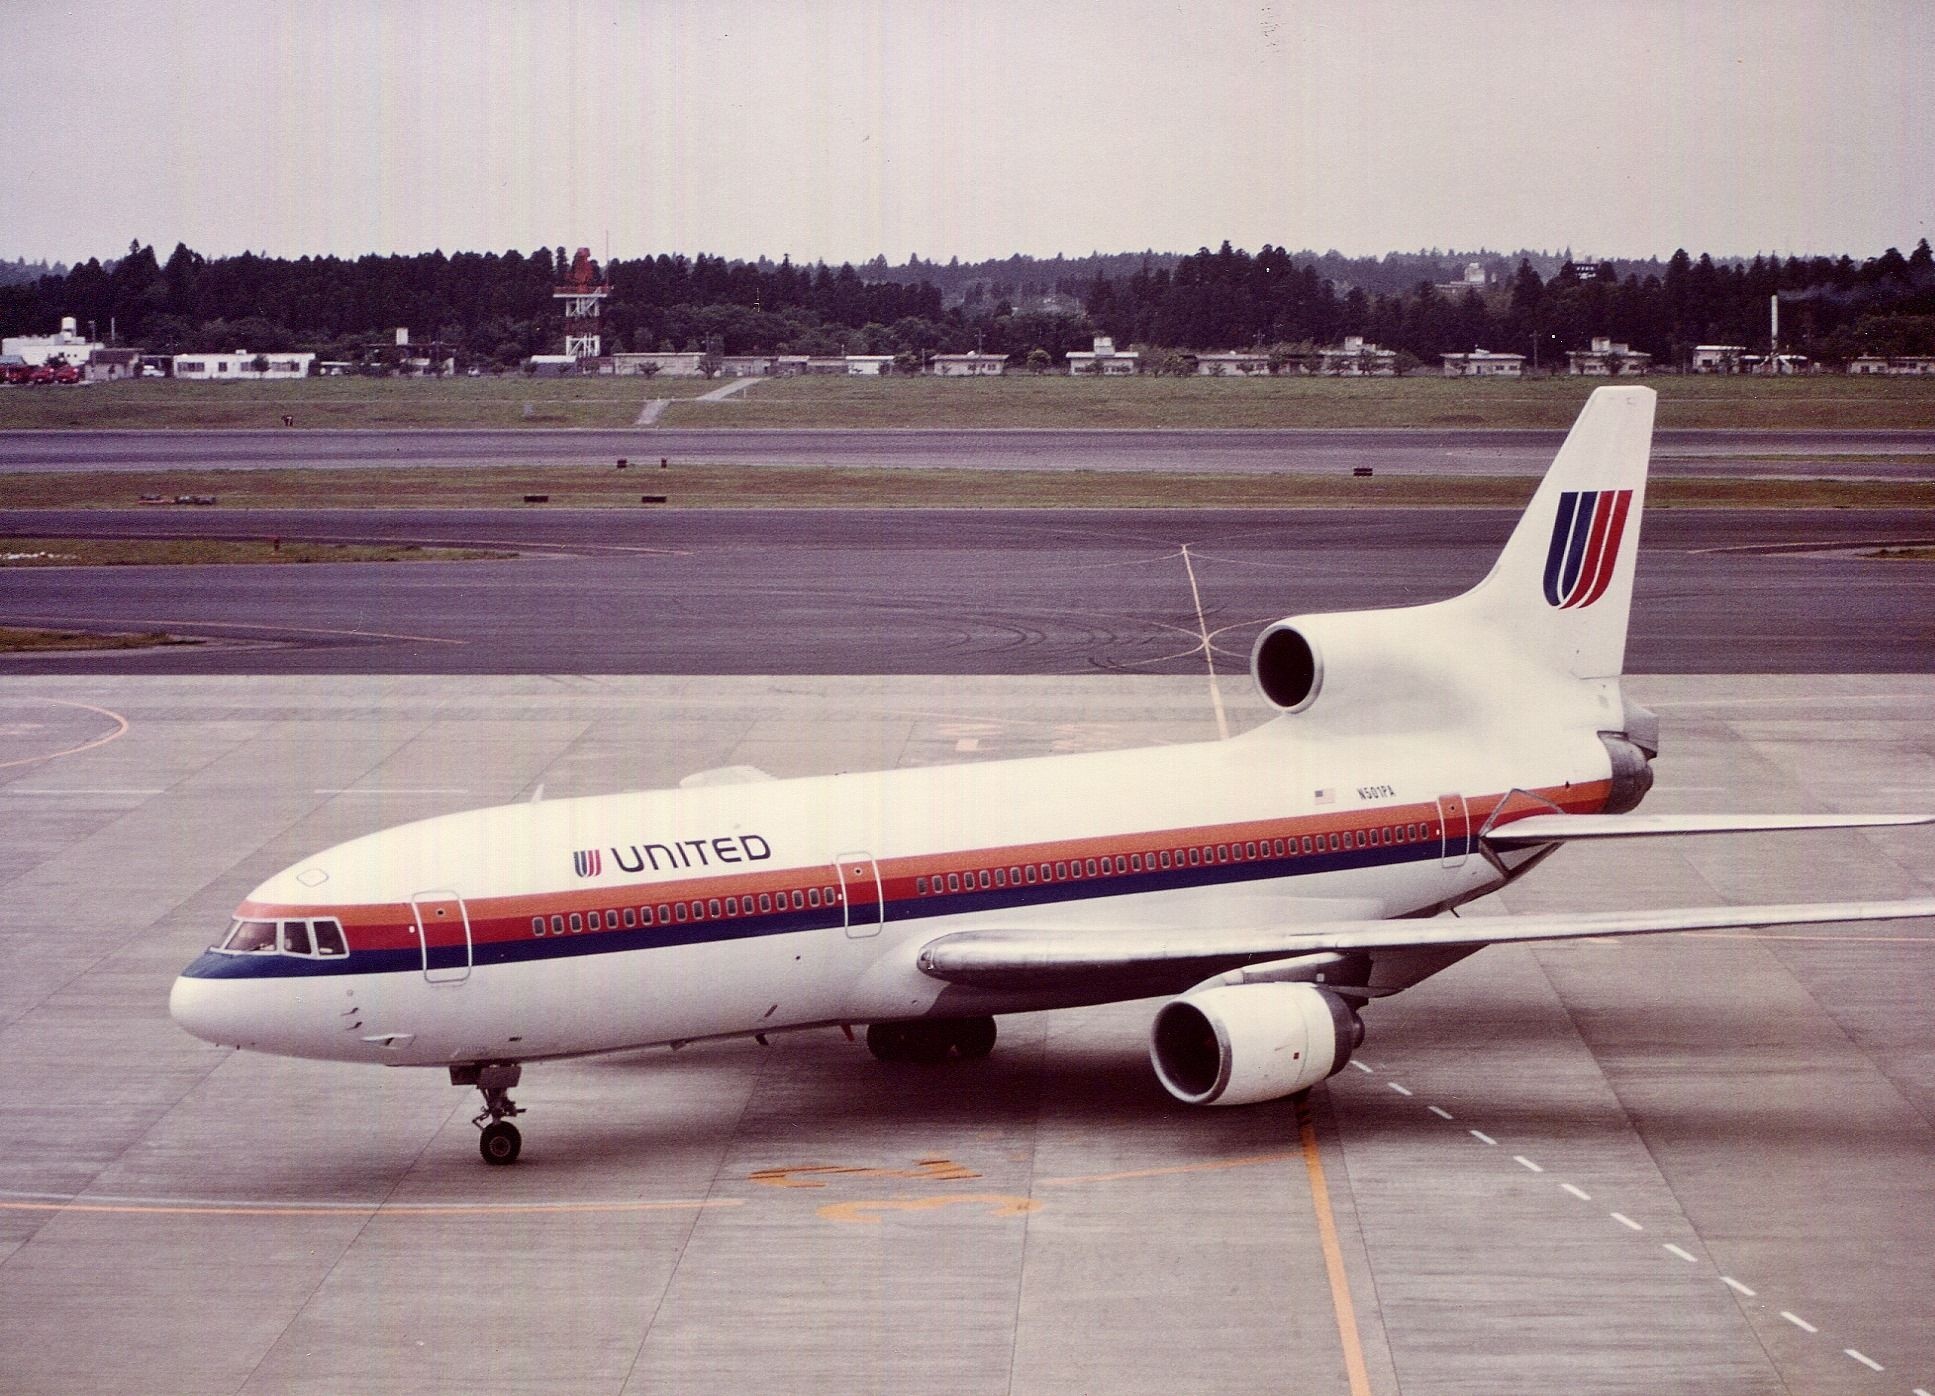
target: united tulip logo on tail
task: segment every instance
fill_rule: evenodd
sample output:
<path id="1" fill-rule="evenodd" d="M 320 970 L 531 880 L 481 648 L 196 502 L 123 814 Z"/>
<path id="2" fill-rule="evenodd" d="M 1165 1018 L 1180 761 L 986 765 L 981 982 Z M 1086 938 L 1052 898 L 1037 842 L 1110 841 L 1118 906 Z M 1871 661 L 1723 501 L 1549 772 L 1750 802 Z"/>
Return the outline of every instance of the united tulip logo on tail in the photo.
<path id="1" fill-rule="evenodd" d="M 574 869 L 578 877 L 583 878 L 593 877 L 600 874 L 602 867 L 601 853 L 597 850 L 574 851 Z"/>
<path id="2" fill-rule="evenodd" d="M 1611 581 L 1633 492 L 1627 490 L 1567 491 L 1561 494 L 1544 574 L 1544 594 L 1549 604 L 1560 609 L 1590 606 L 1602 596 Z"/>

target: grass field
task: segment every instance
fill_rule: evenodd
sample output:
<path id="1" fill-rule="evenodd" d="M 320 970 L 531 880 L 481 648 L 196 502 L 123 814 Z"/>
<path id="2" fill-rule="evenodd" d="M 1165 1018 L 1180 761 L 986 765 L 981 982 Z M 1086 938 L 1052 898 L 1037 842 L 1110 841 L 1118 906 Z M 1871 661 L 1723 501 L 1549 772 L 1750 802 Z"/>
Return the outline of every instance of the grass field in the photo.
<path id="1" fill-rule="evenodd" d="M 1382 380 L 1161 378 L 1099 379 L 1020 375 L 991 379 L 813 377 L 766 380 L 722 403 L 689 401 L 728 380 L 642 378 L 389 380 L 318 379 L 219 384 L 145 381 L 64 388 L 0 388 L 0 430 L 82 428 L 281 428 L 284 415 L 294 415 L 297 428 L 630 427 L 647 398 L 673 399 L 660 420 L 664 426 L 948 428 L 1566 427 L 1598 380 L 1569 378 L 1476 382 L 1427 377 Z M 1783 379 L 1660 376 L 1643 380 L 1661 394 L 1660 427 L 1763 429 L 1796 428 L 1935 429 L 1935 380 L 1821 376 Z"/>
<path id="2" fill-rule="evenodd" d="M 320 378 L 215 384 L 149 380 L 64 387 L 0 387 L 0 429 L 155 429 L 282 428 L 284 415 L 294 416 L 297 428 L 424 428 L 617 427 L 633 425 L 646 399 L 697 395 L 720 385 L 706 380 L 627 377 L 537 379 L 519 376 L 499 378 L 416 379 Z"/>
<path id="3" fill-rule="evenodd" d="M 582 467 L 413 468 L 37 474 L 0 475 L 0 496 L 13 508 L 127 508 L 144 493 L 191 493 L 217 496 L 217 511 L 238 508 L 829 508 L 978 507 L 995 508 L 1265 508 L 1524 507 L 1538 481 L 1522 477 L 1390 477 L 1366 479 L 1338 476 L 1071 471 L 862 469 L 697 465 L 619 475 L 610 470 Z M 1654 508 L 1856 508 L 1935 509 L 1935 481 L 1694 477 L 1654 480 L 1647 501 Z M 665 504 L 642 504 L 641 491 L 667 496 Z M 545 495 L 546 503 L 524 504 L 525 495 Z"/>
<path id="4" fill-rule="evenodd" d="M 269 539 L 244 540 L 183 538 L 137 539 L 51 538 L 0 535 L 0 567 L 256 564 L 267 565 L 491 560 L 513 557 L 512 553 L 478 549 L 427 547 L 409 544 L 364 545 Z"/>

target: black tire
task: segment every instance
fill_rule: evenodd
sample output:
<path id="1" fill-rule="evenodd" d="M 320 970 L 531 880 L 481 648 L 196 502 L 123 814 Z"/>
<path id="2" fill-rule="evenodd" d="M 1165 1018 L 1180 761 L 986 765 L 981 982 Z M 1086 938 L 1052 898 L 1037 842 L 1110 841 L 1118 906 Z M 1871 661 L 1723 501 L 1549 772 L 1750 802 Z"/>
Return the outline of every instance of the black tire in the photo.
<path id="1" fill-rule="evenodd" d="M 954 1023 L 948 1020 L 922 1020 L 902 1025 L 906 1033 L 905 1059 L 921 1064 L 932 1065 L 945 1061 L 954 1047 Z"/>
<path id="2" fill-rule="evenodd" d="M 900 1062 L 908 1059 L 908 1024 L 895 1022 L 869 1024 L 866 1033 L 866 1044 L 873 1057 L 882 1062 Z"/>
<path id="3" fill-rule="evenodd" d="M 997 1039 L 997 1026 L 994 1017 L 977 1017 L 959 1020 L 954 1024 L 953 1045 L 955 1049 L 964 1060 L 982 1060 L 992 1052 Z"/>
<path id="4" fill-rule="evenodd" d="M 516 1162 L 521 1152 L 521 1135 L 515 1126 L 506 1121 L 496 1121 L 482 1128 L 479 1141 L 480 1154 L 486 1163 L 497 1166 L 506 1166 Z"/>

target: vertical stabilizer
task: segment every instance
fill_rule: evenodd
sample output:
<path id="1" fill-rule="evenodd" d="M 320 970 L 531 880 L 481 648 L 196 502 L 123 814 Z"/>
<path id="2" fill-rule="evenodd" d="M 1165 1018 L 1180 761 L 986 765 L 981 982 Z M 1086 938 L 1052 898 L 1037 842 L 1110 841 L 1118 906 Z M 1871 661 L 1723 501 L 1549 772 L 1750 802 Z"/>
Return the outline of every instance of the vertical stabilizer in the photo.
<path id="1" fill-rule="evenodd" d="M 1460 600 L 1484 623 L 1508 633 L 1519 648 L 1544 663 L 1579 678 L 1615 677 L 1622 671 L 1656 400 L 1652 388 L 1619 386 L 1594 390 L 1487 579 Z"/>

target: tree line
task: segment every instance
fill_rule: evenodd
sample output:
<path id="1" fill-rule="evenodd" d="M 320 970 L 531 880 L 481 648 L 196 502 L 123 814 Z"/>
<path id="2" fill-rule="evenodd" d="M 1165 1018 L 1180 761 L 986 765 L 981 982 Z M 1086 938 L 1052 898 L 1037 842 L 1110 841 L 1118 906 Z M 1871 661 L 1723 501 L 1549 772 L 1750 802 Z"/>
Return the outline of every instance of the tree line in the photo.
<path id="1" fill-rule="evenodd" d="M 1483 347 L 1553 364 L 1602 335 L 1675 365 L 1701 342 L 1766 347 L 1769 297 L 1782 298 L 1782 348 L 1834 363 L 1861 353 L 1935 353 L 1935 259 L 1925 238 L 1907 256 L 1720 259 L 1677 252 L 1664 263 L 1575 263 L 1527 253 L 1482 289 L 1438 289 L 1461 265 L 1456 254 L 1395 254 L 1379 260 L 1298 254 L 1267 245 L 1254 255 L 1225 244 L 1184 256 L 1133 254 L 976 264 L 812 265 L 669 254 L 611 261 L 599 272 L 612 287 L 602 323 L 606 351 L 696 350 L 722 353 L 895 354 L 914 366 L 927 354 L 978 349 L 1040 367 L 1106 333 L 1121 347 L 1143 346 L 1153 367 L 1185 371 L 1184 351 L 1268 348 L 1284 359 L 1356 334 L 1428 365 L 1444 352 Z M 553 292 L 569 265 L 563 250 L 344 257 L 204 256 L 179 243 L 164 262 L 137 240 L 123 258 L 61 267 L 0 287 L 0 325 L 9 333 L 45 333 L 70 314 L 98 336 L 161 353 L 203 350 L 316 351 L 325 358 L 359 361 L 404 325 L 416 341 L 442 341 L 467 365 L 511 367 L 561 346 L 562 324 Z M 1410 285 L 1391 285 L 1393 276 L 1429 268 Z"/>

